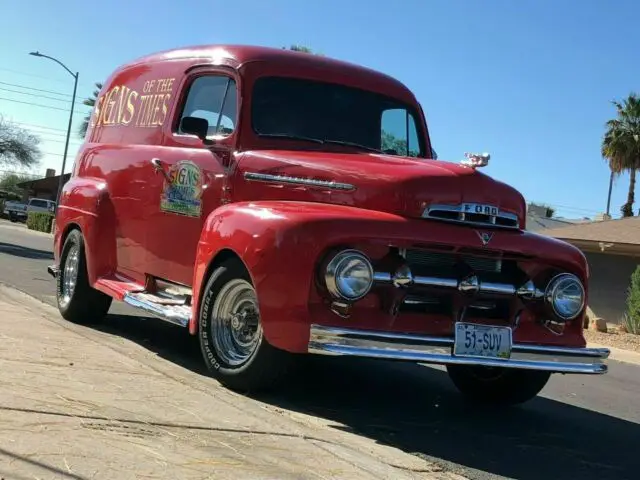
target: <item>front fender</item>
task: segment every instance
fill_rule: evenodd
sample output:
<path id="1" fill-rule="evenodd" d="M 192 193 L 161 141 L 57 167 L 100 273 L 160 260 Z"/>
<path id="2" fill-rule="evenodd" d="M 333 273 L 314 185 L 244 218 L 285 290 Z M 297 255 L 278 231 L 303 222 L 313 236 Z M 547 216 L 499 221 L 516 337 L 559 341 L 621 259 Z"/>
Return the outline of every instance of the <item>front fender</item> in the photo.
<path id="1" fill-rule="evenodd" d="M 73 177 L 64 186 L 61 194 L 60 203 L 56 215 L 56 229 L 54 239 L 54 254 L 56 263 L 59 263 L 63 240 L 71 229 L 76 227 L 80 229 L 83 235 L 89 283 L 93 285 L 99 277 L 108 275 L 115 271 L 117 263 L 115 228 L 115 212 L 105 182 L 101 179 Z"/>
<path id="2" fill-rule="evenodd" d="M 266 201 L 235 203 L 219 208 L 208 216 L 198 245 L 193 283 L 194 301 L 190 332 L 196 333 L 200 299 L 205 278 L 211 262 L 221 250 L 232 250 L 243 261 L 249 272 L 257 292 L 264 332 L 268 341 L 275 345 L 286 345 L 304 352 L 308 335 L 308 301 L 316 265 L 322 252 L 331 245 L 359 240 L 368 236 L 380 238 L 384 231 L 383 224 L 399 219 L 396 215 L 350 207 L 314 203 Z"/>
<path id="3" fill-rule="evenodd" d="M 257 292 L 265 336 L 271 344 L 295 352 L 306 352 L 309 331 L 309 300 L 317 265 L 327 249 L 336 246 L 363 246 L 382 257 L 390 245 L 405 246 L 420 244 L 444 244 L 452 247 L 481 249 L 482 245 L 477 230 L 468 227 L 418 219 L 410 219 L 389 213 L 338 205 L 302 202 L 266 201 L 229 204 L 212 212 L 206 220 L 198 247 L 193 282 L 194 302 L 190 332 L 196 333 L 202 286 L 211 263 L 218 253 L 225 249 L 234 251 L 247 267 Z M 491 241 L 491 249 L 518 253 L 525 256 L 543 258 L 545 262 L 573 272 L 584 278 L 586 273 L 586 261 L 578 249 L 563 242 L 518 231 L 495 231 Z"/>

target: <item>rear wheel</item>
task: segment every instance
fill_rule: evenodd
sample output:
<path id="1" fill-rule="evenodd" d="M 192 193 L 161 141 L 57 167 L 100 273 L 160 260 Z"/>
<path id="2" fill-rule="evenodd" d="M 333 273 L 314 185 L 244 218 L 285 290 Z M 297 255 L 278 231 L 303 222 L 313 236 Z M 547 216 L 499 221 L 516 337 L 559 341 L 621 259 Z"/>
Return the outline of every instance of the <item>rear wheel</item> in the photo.
<path id="1" fill-rule="evenodd" d="M 289 371 L 293 355 L 269 345 L 263 333 L 256 292 L 244 265 L 238 260 L 233 259 L 225 262 L 213 272 L 204 289 L 199 318 L 199 340 L 205 362 L 212 375 L 224 385 L 232 389 L 246 392 L 264 390 L 277 385 Z"/>
<path id="2" fill-rule="evenodd" d="M 56 293 L 58 308 L 64 319 L 81 324 L 97 322 L 103 319 L 110 307 L 113 298 L 89 286 L 83 237 L 79 230 L 73 230 L 68 235 L 63 246 L 60 258 L 60 267 L 56 281 Z"/>
<path id="3" fill-rule="evenodd" d="M 453 383 L 463 395 L 470 400 L 479 403 L 503 406 L 521 404 L 534 398 L 546 385 L 550 377 L 551 372 L 507 368 L 470 366 L 462 365 L 447 365 L 447 371 Z"/>

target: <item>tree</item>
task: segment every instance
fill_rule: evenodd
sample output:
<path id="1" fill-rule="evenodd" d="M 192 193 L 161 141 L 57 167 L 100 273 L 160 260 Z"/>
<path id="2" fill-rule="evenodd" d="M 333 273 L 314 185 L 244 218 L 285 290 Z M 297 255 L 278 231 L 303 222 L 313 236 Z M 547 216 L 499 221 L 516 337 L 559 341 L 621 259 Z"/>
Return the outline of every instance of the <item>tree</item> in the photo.
<path id="1" fill-rule="evenodd" d="M 640 167 L 640 99 L 637 95 L 632 93 L 622 102 L 614 101 L 612 102 L 616 109 L 617 117 L 608 121 L 602 143 L 601 152 L 614 176 L 617 176 L 624 172 L 629 172 L 630 178 L 627 201 L 621 208 L 623 217 L 633 216 L 633 208 L 635 191 L 636 175 L 637 171 Z"/>
<path id="2" fill-rule="evenodd" d="M 299 52 L 312 54 L 321 56 L 322 54 L 318 53 L 314 53 L 313 50 L 305 46 L 299 45 L 294 44 L 289 47 L 283 47 L 281 48 L 286 50 L 286 49 Z"/>
<path id="3" fill-rule="evenodd" d="M 39 147 L 40 139 L 35 135 L 31 133 L 27 130 L 19 127 L 13 123 L 6 120 L 0 115 L 0 164 L 24 167 L 36 166 L 41 155 Z"/>
<path id="4" fill-rule="evenodd" d="M 33 180 L 33 176 L 17 173 L 8 173 L 0 178 L 0 190 L 16 194 L 21 194 L 21 189 L 17 185 L 20 183 L 28 181 Z"/>
<path id="5" fill-rule="evenodd" d="M 100 92 L 103 86 L 103 84 L 99 82 L 95 83 L 96 90 L 93 91 L 92 96 L 86 99 L 82 102 L 83 104 L 92 108 L 92 110 L 95 106 Z M 90 120 L 93 110 L 83 119 L 79 129 L 79 136 L 83 139 L 85 138 L 89 125 Z"/>
<path id="6" fill-rule="evenodd" d="M 407 155 L 407 142 L 403 139 L 397 137 L 390 133 L 383 130 L 382 132 L 381 145 L 381 151 L 387 151 L 394 152 L 398 155 Z"/>
<path id="7" fill-rule="evenodd" d="M 627 298 L 626 302 L 627 306 L 627 312 L 623 319 L 623 325 L 628 333 L 631 333 L 640 335 L 640 266 L 637 266 L 631 277 L 630 285 L 627 292 Z"/>

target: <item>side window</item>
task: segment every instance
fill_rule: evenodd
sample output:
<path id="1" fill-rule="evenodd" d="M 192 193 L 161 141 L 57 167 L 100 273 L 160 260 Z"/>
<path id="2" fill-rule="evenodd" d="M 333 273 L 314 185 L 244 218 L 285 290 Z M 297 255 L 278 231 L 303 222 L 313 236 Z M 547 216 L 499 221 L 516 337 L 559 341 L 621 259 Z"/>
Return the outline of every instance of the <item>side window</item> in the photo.
<path id="1" fill-rule="evenodd" d="M 405 109 L 389 109 L 382 112 L 381 125 L 381 149 L 388 154 L 416 157 L 421 156 L 420 145 L 417 129 L 414 117 Z"/>
<path id="2" fill-rule="evenodd" d="M 208 75 L 196 78 L 191 85 L 184 105 L 180 119 L 188 116 L 202 118 L 208 121 L 209 126 L 208 135 L 229 135 L 235 130 L 237 117 L 237 92 L 235 80 L 225 76 Z M 180 122 L 178 128 L 179 133 L 183 133 L 180 129 Z"/>
<path id="3" fill-rule="evenodd" d="M 41 208 L 45 208 L 49 205 L 48 204 L 45 200 L 33 199 L 30 201 L 31 206 Z"/>

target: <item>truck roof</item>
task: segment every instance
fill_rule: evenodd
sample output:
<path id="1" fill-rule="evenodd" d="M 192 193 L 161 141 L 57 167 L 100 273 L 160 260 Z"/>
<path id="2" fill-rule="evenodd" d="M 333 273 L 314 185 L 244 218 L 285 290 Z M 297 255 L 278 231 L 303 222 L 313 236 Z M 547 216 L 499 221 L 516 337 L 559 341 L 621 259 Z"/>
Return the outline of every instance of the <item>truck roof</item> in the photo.
<path id="1" fill-rule="evenodd" d="M 384 86 L 414 100 L 413 93 L 400 81 L 384 73 L 365 67 L 348 62 L 330 58 L 325 56 L 269 47 L 241 45 L 212 44 L 191 46 L 161 51 L 138 58 L 120 67 L 116 71 L 121 71 L 136 66 L 153 63 L 160 63 L 168 61 L 187 61 L 192 60 L 194 65 L 199 64 L 225 65 L 240 70 L 244 65 L 256 62 L 267 62 L 271 64 L 295 65 L 301 69 L 321 69 L 327 72 L 329 76 L 339 75 L 358 78 L 366 78 L 379 85 Z"/>

